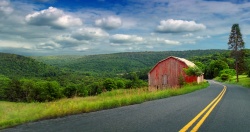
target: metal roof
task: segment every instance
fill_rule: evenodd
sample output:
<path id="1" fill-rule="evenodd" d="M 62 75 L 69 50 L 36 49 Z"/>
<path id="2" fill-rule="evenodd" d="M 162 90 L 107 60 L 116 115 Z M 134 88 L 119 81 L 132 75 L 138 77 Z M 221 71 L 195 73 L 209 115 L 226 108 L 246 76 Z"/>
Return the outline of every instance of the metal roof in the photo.
<path id="1" fill-rule="evenodd" d="M 149 73 L 160 63 L 170 58 L 174 58 L 184 63 L 189 67 L 195 67 L 196 65 L 192 62 L 186 59 L 173 56 L 169 56 L 169 57 L 158 62 L 149 72 Z"/>

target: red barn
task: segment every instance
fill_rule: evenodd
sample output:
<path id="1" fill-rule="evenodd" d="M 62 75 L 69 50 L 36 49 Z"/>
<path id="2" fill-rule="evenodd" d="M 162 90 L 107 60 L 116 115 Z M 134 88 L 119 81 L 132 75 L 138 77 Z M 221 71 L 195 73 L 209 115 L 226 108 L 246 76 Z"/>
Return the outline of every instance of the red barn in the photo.
<path id="1" fill-rule="evenodd" d="M 149 88 L 152 89 L 163 89 L 169 87 L 175 87 L 179 85 L 179 78 L 182 77 L 183 77 L 184 81 L 188 83 L 195 82 L 197 82 L 198 83 L 203 81 L 203 75 L 201 76 L 187 76 L 184 71 L 183 69 L 186 68 L 195 66 L 195 64 L 185 59 L 172 56 L 169 57 L 159 62 L 152 68 L 148 74 L 148 78 Z"/>

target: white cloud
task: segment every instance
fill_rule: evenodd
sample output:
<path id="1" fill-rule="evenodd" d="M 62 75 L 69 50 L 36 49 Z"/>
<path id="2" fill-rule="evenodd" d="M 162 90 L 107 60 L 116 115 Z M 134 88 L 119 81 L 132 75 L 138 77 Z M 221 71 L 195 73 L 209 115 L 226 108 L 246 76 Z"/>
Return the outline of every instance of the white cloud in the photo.
<path id="1" fill-rule="evenodd" d="M 194 35 L 191 33 L 189 33 L 182 36 L 183 37 L 192 37 Z"/>
<path id="2" fill-rule="evenodd" d="M 55 29 L 63 29 L 68 28 L 74 26 L 81 26 L 82 24 L 82 22 L 80 18 L 72 17 L 74 16 L 67 15 L 61 10 L 53 7 L 49 7 L 48 9 L 43 10 L 39 12 L 31 13 L 33 14 L 28 14 L 25 19 L 26 20 L 28 24 L 39 26 L 48 26 Z"/>
<path id="3" fill-rule="evenodd" d="M 34 47 L 30 44 L 25 43 L 21 42 L 19 42 L 8 40 L 0 40 L 0 47 L 3 48 L 8 48 L 21 49 L 32 50 L 33 48 Z"/>
<path id="4" fill-rule="evenodd" d="M 52 50 L 57 49 L 61 47 L 59 44 L 52 41 L 46 43 L 42 43 L 36 46 L 37 49 L 48 50 Z"/>
<path id="5" fill-rule="evenodd" d="M 76 39 L 79 40 L 87 40 L 96 39 L 106 37 L 110 36 L 109 35 L 109 34 L 103 30 L 99 28 L 91 28 L 87 27 L 85 28 L 81 28 L 74 32 L 71 36 Z"/>
<path id="6" fill-rule="evenodd" d="M 122 21 L 119 17 L 109 16 L 109 17 L 96 20 L 95 23 L 95 25 L 104 29 L 105 29 L 109 30 L 118 28 L 122 26 Z"/>
<path id="7" fill-rule="evenodd" d="M 89 48 L 87 47 L 77 47 L 73 49 L 77 50 L 75 51 L 83 52 L 89 50 Z"/>
<path id="8" fill-rule="evenodd" d="M 159 43 L 161 43 L 169 45 L 180 45 L 182 44 L 178 41 L 170 40 L 159 38 L 158 38 L 155 40 Z"/>
<path id="9" fill-rule="evenodd" d="M 164 20 L 160 21 L 160 25 L 157 26 L 156 31 L 160 33 L 171 33 L 186 32 L 190 32 L 202 30 L 206 29 L 206 26 L 202 24 L 198 24 L 194 21 L 187 21 L 179 20 L 167 19 L 169 20 Z"/>
<path id="10" fill-rule="evenodd" d="M 211 38 L 211 36 L 207 35 L 205 36 L 198 36 L 195 38 L 200 39 Z"/>
<path id="11" fill-rule="evenodd" d="M 144 40 L 143 38 L 136 35 L 132 35 L 120 34 L 114 34 L 116 35 L 112 35 L 110 38 L 110 42 L 113 43 L 131 43 L 129 44 L 143 42 Z"/>
<path id="12" fill-rule="evenodd" d="M 7 15 L 12 13 L 14 9 L 10 6 L 10 4 L 9 0 L 1 0 L 0 3 L 0 15 Z"/>
<path id="13" fill-rule="evenodd" d="M 58 35 L 60 36 L 56 36 L 54 39 L 55 42 L 59 44 L 60 44 L 60 46 L 64 48 L 69 47 L 73 47 L 83 44 L 83 43 L 73 38 L 69 35 Z"/>

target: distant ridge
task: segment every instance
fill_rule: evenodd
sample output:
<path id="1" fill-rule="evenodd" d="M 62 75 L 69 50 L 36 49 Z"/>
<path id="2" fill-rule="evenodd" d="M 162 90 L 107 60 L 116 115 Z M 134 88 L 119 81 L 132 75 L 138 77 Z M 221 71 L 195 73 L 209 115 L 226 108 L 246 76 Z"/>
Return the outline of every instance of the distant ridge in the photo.
<path id="1" fill-rule="evenodd" d="M 150 68 L 154 66 L 157 62 L 170 56 L 174 56 L 188 59 L 189 58 L 196 56 L 204 56 L 213 54 L 218 53 L 223 53 L 228 52 L 228 50 L 212 49 L 210 50 L 198 50 L 176 51 L 162 51 L 158 52 L 154 51 L 136 52 L 127 52 L 108 54 L 95 55 L 81 56 L 48 56 L 32 57 L 35 59 L 42 62 L 59 67 L 68 69 L 76 71 L 84 72 L 105 73 L 103 72 L 111 73 L 109 72 L 116 73 L 125 73 L 135 71 L 137 71 L 141 69 Z"/>
<path id="2" fill-rule="evenodd" d="M 42 62 L 40 62 L 32 58 L 20 55 L 5 53 L 1 53 L 0 51 L 0 74 L 10 77 L 40 77 L 53 76 L 58 73 L 59 70 L 53 66 L 49 66 L 49 65 Z"/>

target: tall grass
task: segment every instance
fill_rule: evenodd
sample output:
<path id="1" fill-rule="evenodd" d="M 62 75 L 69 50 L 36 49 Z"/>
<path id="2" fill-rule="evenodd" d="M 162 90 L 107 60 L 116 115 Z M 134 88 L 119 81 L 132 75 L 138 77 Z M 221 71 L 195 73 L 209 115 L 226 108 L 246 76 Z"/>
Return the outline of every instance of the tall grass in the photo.
<path id="1" fill-rule="evenodd" d="M 106 92 L 96 96 L 85 97 L 83 98 L 78 97 L 69 99 L 62 99 L 57 101 L 44 103 L 19 103 L 0 101 L 0 129 L 17 125 L 24 123 L 38 120 L 54 118 L 74 114 L 90 112 L 106 109 L 135 104 L 141 103 L 146 101 L 164 98 L 188 93 L 207 87 L 210 84 L 206 83 L 203 83 L 198 85 L 187 85 L 182 88 L 178 89 L 169 89 L 158 91 L 150 92 L 147 88 L 135 89 L 124 89 L 114 90 L 110 92 Z"/>
<path id="2" fill-rule="evenodd" d="M 237 83 L 236 80 L 236 76 L 232 77 L 231 81 L 230 82 L 230 83 L 237 84 L 247 87 L 250 88 L 250 78 L 246 75 L 239 75 L 239 82 Z"/>
<path id="3" fill-rule="evenodd" d="M 239 75 L 239 82 L 236 82 L 236 76 L 233 76 L 232 79 L 231 77 L 229 81 L 225 81 L 225 83 L 234 84 L 240 85 L 246 87 L 250 88 L 250 77 L 249 77 L 246 75 Z M 219 78 L 221 77 L 217 77 L 217 78 L 214 79 L 221 82 L 223 81 Z"/>

